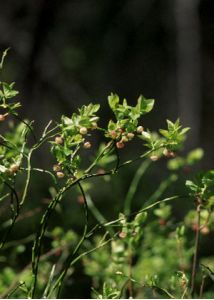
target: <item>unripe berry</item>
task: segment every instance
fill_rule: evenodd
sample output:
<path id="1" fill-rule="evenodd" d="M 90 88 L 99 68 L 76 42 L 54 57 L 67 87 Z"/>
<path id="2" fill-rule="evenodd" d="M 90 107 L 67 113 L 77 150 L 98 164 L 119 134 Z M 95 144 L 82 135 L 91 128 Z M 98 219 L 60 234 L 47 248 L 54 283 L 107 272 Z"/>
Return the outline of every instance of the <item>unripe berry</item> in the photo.
<path id="1" fill-rule="evenodd" d="M 78 203 L 80 204 L 84 204 L 85 200 L 83 196 L 81 195 L 80 194 L 77 198 Z"/>
<path id="2" fill-rule="evenodd" d="M 91 147 L 91 143 L 89 142 L 85 142 L 83 146 L 85 149 L 90 149 Z"/>
<path id="3" fill-rule="evenodd" d="M 19 165 L 15 164 L 12 164 L 9 169 L 11 173 L 16 173 L 19 169 Z"/>
<path id="4" fill-rule="evenodd" d="M 193 223 L 192 226 L 192 230 L 194 231 L 198 231 L 199 230 L 199 226 L 195 223 Z"/>
<path id="5" fill-rule="evenodd" d="M 60 179 L 64 177 L 65 176 L 63 172 L 57 172 L 56 174 L 59 179 L 60 177 Z"/>
<path id="6" fill-rule="evenodd" d="M 105 174 L 105 170 L 101 168 L 100 167 L 97 171 L 97 174 Z"/>
<path id="7" fill-rule="evenodd" d="M 81 127 L 79 131 L 80 133 L 80 134 L 84 135 L 87 134 L 88 131 L 86 127 Z"/>
<path id="8" fill-rule="evenodd" d="M 57 136 L 55 139 L 55 143 L 58 144 L 63 144 L 63 138 L 61 136 Z"/>
<path id="9" fill-rule="evenodd" d="M 96 122 L 92 122 L 91 126 L 92 124 L 92 129 L 96 129 L 98 126 Z"/>
<path id="10" fill-rule="evenodd" d="M 120 149 L 124 148 L 124 146 L 125 146 L 123 142 L 119 141 L 121 142 L 117 142 L 116 145 L 117 148 Z"/>
<path id="11" fill-rule="evenodd" d="M 58 172 L 61 171 L 61 166 L 57 164 L 53 166 L 53 170 L 54 172 Z"/>
<path id="12" fill-rule="evenodd" d="M 119 237 L 122 239 L 124 239 L 127 235 L 127 233 L 122 231 L 119 233 Z"/>
<path id="13" fill-rule="evenodd" d="M 128 133 L 127 134 L 127 138 L 130 140 L 134 138 L 134 133 L 130 132 Z"/>
<path id="14" fill-rule="evenodd" d="M 161 218 L 159 219 L 159 223 L 161 226 L 165 226 L 167 222 L 166 221 L 165 219 Z"/>
<path id="15" fill-rule="evenodd" d="M 204 236 L 205 235 L 209 234 L 210 231 L 208 226 L 204 226 L 201 228 L 201 232 Z"/>
<path id="16" fill-rule="evenodd" d="M 138 126 L 137 129 L 137 133 L 142 133 L 144 131 L 144 127 L 142 126 Z"/>
<path id="17" fill-rule="evenodd" d="M 110 131 L 109 133 L 112 139 L 116 139 L 117 137 L 117 132 L 114 130 Z"/>
<path id="18" fill-rule="evenodd" d="M 156 155 L 152 155 L 151 157 L 150 155 L 150 160 L 155 161 L 157 161 L 159 158 L 160 157 Z"/>
<path id="19" fill-rule="evenodd" d="M 122 133 L 126 131 L 125 130 L 124 128 L 118 128 L 118 132 Z"/>
<path id="20" fill-rule="evenodd" d="M 6 116 L 2 114 L 0 114 L 0 122 L 3 122 L 5 120 Z"/>
<path id="21" fill-rule="evenodd" d="M 168 158 L 174 158 L 175 157 L 175 153 L 173 151 L 169 150 L 166 148 L 163 150 L 163 155 L 167 157 Z"/>

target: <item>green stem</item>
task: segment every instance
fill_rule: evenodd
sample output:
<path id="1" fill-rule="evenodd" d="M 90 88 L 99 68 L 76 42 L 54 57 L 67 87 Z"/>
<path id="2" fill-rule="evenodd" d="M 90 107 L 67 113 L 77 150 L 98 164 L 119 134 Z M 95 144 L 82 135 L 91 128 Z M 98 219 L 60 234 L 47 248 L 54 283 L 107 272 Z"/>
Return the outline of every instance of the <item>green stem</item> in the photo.
<path id="1" fill-rule="evenodd" d="M 145 161 L 143 161 L 143 162 L 140 166 L 135 174 L 135 175 L 131 183 L 125 199 L 124 204 L 124 212 L 125 214 L 129 214 L 131 209 L 131 203 L 133 198 L 135 194 L 141 178 L 148 168 L 151 163 L 151 161 L 147 160 Z"/>
<path id="2" fill-rule="evenodd" d="M 195 240 L 194 253 L 192 269 L 191 284 L 191 290 L 190 292 L 193 298 L 195 291 L 195 282 L 196 276 L 197 262 L 199 246 L 200 230 L 200 221 L 201 205 L 202 204 L 198 203 L 196 208 L 197 216 L 197 220 L 196 231 Z"/>
<path id="3" fill-rule="evenodd" d="M 2 249 L 3 248 L 6 241 L 9 235 L 13 228 L 17 218 L 19 215 L 20 209 L 20 205 L 18 195 L 14 187 L 11 186 L 8 182 L 4 182 L 4 183 L 11 191 L 11 202 L 13 214 L 12 221 L 9 228 L 7 230 L 0 245 L 0 249 Z M 15 196 L 16 204 L 16 208 L 14 208 L 13 201 Z"/>
<path id="4" fill-rule="evenodd" d="M 200 285 L 200 292 L 199 297 L 201 300 L 203 296 L 204 286 L 206 277 L 204 274 L 202 277 L 201 287 Z"/>
<path id="5" fill-rule="evenodd" d="M 67 273 L 71 263 L 74 257 L 79 250 L 83 243 L 86 237 L 88 228 L 88 206 L 85 193 L 81 184 L 78 181 L 78 185 L 83 197 L 84 201 L 84 205 L 85 223 L 84 228 L 82 236 L 74 250 L 72 254 L 69 255 L 65 263 L 65 267 L 63 271 L 60 276 L 60 280 L 58 284 L 58 295 L 57 299 L 59 297 L 61 290 L 63 281 Z"/>
<path id="6" fill-rule="evenodd" d="M 144 153 L 132 160 L 125 161 L 125 162 L 118 166 L 118 170 L 119 169 L 125 166 L 135 162 L 141 159 L 146 157 L 154 151 L 154 149 L 153 149 L 151 150 L 150 150 Z"/>
<path id="7" fill-rule="evenodd" d="M 154 202 L 157 198 L 158 200 L 166 190 L 171 184 L 177 180 L 177 176 L 175 174 L 171 174 L 166 180 L 162 181 L 157 189 L 150 197 L 146 202 L 147 205 Z M 143 204 L 143 206 L 142 209 L 144 206 Z"/>
<path id="8" fill-rule="evenodd" d="M 58 203 L 61 199 L 63 195 L 67 190 L 70 186 L 70 185 L 63 187 L 58 193 L 55 198 L 51 201 L 41 220 L 39 229 L 37 233 L 36 237 L 32 250 L 32 281 L 30 293 L 30 298 L 34 298 L 35 291 L 37 282 L 37 278 L 38 268 L 41 252 L 41 243 L 45 233 L 49 218 L 50 217 L 52 212 L 55 208 Z"/>
<path id="9" fill-rule="evenodd" d="M 27 176 L 24 189 L 22 197 L 20 203 L 21 207 L 24 203 L 27 195 L 29 184 L 30 184 L 31 170 L 31 157 L 34 150 L 34 148 L 31 148 L 28 154 L 27 161 Z"/>
<path id="10" fill-rule="evenodd" d="M 136 215 L 148 210 L 160 204 L 161 203 L 170 201 L 181 198 L 183 198 L 185 197 L 177 196 L 178 195 L 174 196 L 160 200 L 136 212 L 131 213 L 128 215 L 124 215 L 124 217 L 123 218 L 119 218 L 102 225 L 106 227 L 114 224 L 125 220 L 125 219 L 130 217 L 132 216 L 136 216 Z"/>
<path id="11" fill-rule="evenodd" d="M 76 257 L 75 259 L 70 262 L 69 269 L 72 266 L 83 257 L 101 248 L 106 245 L 114 239 L 112 238 L 109 239 L 103 242 L 96 247 L 85 252 Z M 51 292 L 51 293 L 56 289 L 59 284 L 61 280 L 64 276 L 64 273 L 62 272 L 54 284 L 52 289 Z"/>
<path id="12" fill-rule="evenodd" d="M 107 144 L 101 152 L 96 158 L 93 162 L 87 169 L 84 173 L 87 174 L 89 174 L 96 165 L 99 160 L 105 155 L 106 155 L 105 151 L 109 149 L 110 152 L 113 144 L 112 140 L 109 144 Z"/>
<path id="13" fill-rule="evenodd" d="M 90 195 L 86 195 L 87 202 L 88 204 L 88 208 L 89 208 L 91 212 L 99 223 L 98 225 L 97 223 L 96 227 L 97 229 L 97 226 L 100 227 L 99 224 L 105 223 L 107 223 L 107 220 L 105 218 L 97 208 L 91 198 Z M 114 231 L 111 227 L 108 230 L 110 235 L 113 236 L 115 232 Z M 90 235 L 90 231 L 87 235 L 88 236 Z M 94 229 L 92 229 L 92 232 L 94 232 Z"/>

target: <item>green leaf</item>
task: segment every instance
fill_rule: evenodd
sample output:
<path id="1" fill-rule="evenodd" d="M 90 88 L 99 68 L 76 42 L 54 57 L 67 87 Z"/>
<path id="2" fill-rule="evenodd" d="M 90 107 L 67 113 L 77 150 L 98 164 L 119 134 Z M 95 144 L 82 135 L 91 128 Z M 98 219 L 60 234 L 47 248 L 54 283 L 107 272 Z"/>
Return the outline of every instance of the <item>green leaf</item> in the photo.
<path id="1" fill-rule="evenodd" d="M 108 101 L 110 108 L 114 111 L 117 107 L 119 103 L 119 96 L 116 94 L 111 93 L 110 97 L 109 95 L 108 97 Z"/>
<path id="2" fill-rule="evenodd" d="M 169 138 L 169 132 L 168 131 L 163 129 L 159 129 L 159 131 L 165 138 Z"/>
<path id="3" fill-rule="evenodd" d="M 167 164 L 168 169 L 171 170 L 177 170 L 181 168 L 182 167 L 184 167 L 185 163 L 185 159 L 184 159 L 181 157 L 177 157 L 173 159 L 170 159 Z"/>
<path id="4" fill-rule="evenodd" d="M 0 173 L 5 173 L 7 169 L 5 166 L 1 165 L 0 166 Z"/>
<path id="5" fill-rule="evenodd" d="M 110 120 L 108 124 L 108 130 L 111 131 L 116 129 L 117 128 L 117 124 L 115 123 L 111 120 Z"/>
<path id="6" fill-rule="evenodd" d="M 137 107 L 136 105 L 137 109 L 142 113 L 140 114 L 145 114 L 150 112 L 153 109 L 155 100 L 153 99 L 148 99 L 144 98 L 141 94 L 137 101 Z"/>
<path id="7" fill-rule="evenodd" d="M 139 137 L 140 137 L 144 140 L 146 141 L 150 141 L 151 139 L 151 134 L 149 132 L 143 131 Z"/>
<path id="8" fill-rule="evenodd" d="M 198 187 L 197 186 L 193 181 L 187 180 L 185 184 L 191 191 L 197 191 Z"/>
<path id="9" fill-rule="evenodd" d="M 167 119 L 166 121 L 167 123 L 168 130 L 170 131 L 174 130 L 176 126 L 175 126 L 177 122 L 177 126 L 178 124 L 178 119 L 175 124 L 171 121 Z"/>
<path id="10" fill-rule="evenodd" d="M 182 129 L 180 133 L 182 135 L 183 135 L 189 131 L 190 129 L 190 127 L 186 127 Z"/>
<path id="11" fill-rule="evenodd" d="M 3 52 L 0 64 L 0 69 L 2 69 L 3 68 L 4 60 L 7 54 L 7 52 L 11 49 L 9 48 L 8 48 Z"/>
<path id="12" fill-rule="evenodd" d="M 94 104 L 90 103 L 90 104 L 86 106 L 87 105 L 83 105 L 79 110 L 81 116 L 88 117 L 92 116 L 99 110 L 100 106 L 99 104 Z"/>
<path id="13" fill-rule="evenodd" d="M 196 148 L 198 149 L 195 149 L 189 152 L 187 156 L 187 164 L 193 165 L 193 164 L 202 159 L 202 158 L 204 154 L 204 153 L 203 149 L 199 148 Z"/>
<path id="14" fill-rule="evenodd" d="M 2 83 L 3 93 L 4 97 L 8 99 L 16 96 L 19 92 L 15 90 L 13 90 L 13 87 L 15 83 L 14 82 L 10 84 L 3 82 Z"/>

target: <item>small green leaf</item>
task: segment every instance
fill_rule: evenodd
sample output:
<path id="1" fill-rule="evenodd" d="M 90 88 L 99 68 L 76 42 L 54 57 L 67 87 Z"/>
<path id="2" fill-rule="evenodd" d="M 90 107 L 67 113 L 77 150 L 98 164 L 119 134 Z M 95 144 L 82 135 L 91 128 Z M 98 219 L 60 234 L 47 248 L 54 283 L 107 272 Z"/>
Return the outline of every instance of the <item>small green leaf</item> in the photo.
<path id="1" fill-rule="evenodd" d="M 151 134 L 149 132 L 143 131 L 140 136 L 143 140 L 148 141 L 152 140 L 151 139 Z"/>
<path id="2" fill-rule="evenodd" d="M 204 151 L 200 148 L 196 148 L 198 149 L 195 149 L 190 152 L 189 153 L 187 156 L 187 164 L 193 165 L 193 164 L 202 159 L 203 155 L 204 155 Z"/>
<path id="3" fill-rule="evenodd" d="M 110 97 L 109 95 L 108 97 L 108 101 L 110 108 L 114 111 L 117 107 L 119 103 L 119 96 L 116 94 L 111 93 Z"/>
<path id="4" fill-rule="evenodd" d="M 155 100 L 153 99 L 148 99 L 144 98 L 141 94 L 137 101 L 137 106 L 136 106 L 141 113 L 141 114 L 145 114 L 150 112 L 153 109 Z"/>
<path id="5" fill-rule="evenodd" d="M 4 61 L 8 51 L 11 49 L 9 48 L 8 48 L 3 52 L 0 64 L 0 69 L 4 68 L 3 67 Z"/>

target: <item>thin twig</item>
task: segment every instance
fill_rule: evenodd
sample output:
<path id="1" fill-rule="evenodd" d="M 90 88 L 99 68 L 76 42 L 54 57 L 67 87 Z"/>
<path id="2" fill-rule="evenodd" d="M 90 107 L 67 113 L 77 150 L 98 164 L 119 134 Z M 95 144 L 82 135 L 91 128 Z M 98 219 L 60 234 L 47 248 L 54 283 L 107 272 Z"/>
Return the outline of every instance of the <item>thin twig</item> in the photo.
<path id="1" fill-rule="evenodd" d="M 196 231 L 195 240 L 194 253 L 192 269 L 191 284 L 191 288 L 190 293 L 192 296 L 192 297 L 194 296 L 195 288 L 196 271 L 197 267 L 197 262 L 199 246 L 200 230 L 200 218 L 201 206 L 200 201 L 197 205 L 196 209 L 197 215 L 197 220 Z"/>
<path id="2" fill-rule="evenodd" d="M 82 186 L 80 182 L 78 182 L 78 185 L 83 197 L 84 201 L 84 205 L 85 223 L 84 228 L 82 236 L 74 250 L 72 254 L 70 254 L 66 260 L 65 265 L 63 272 L 61 272 L 60 279 L 58 285 L 58 294 L 57 298 L 58 298 L 60 294 L 63 281 L 66 275 L 72 261 L 76 254 L 79 250 L 83 243 L 86 237 L 88 228 L 88 207 L 85 193 Z"/>
<path id="3" fill-rule="evenodd" d="M 18 216 L 20 211 L 20 204 L 17 192 L 16 192 L 15 188 L 12 187 L 9 183 L 5 181 L 4 183 L 11 191 L 11 201 L 13 206 L 13 199 L 15 195 L 16 205 L 16 209 L 13 209 L 13 213 L 14 213 L 10 227 L 7 230 L 0 245 L 0 249 L 3 248 L 4 245 L 7 240 L 7 239 L 9 235 L 12 230 Z"/>
<path id="4" fill-rule="evenodd" d="M 204 274 L 202 277 L 202 280 L 200 288 L 199 298 L 202 299 L 203 295 L 204 287 L 206 277 Z"/>

